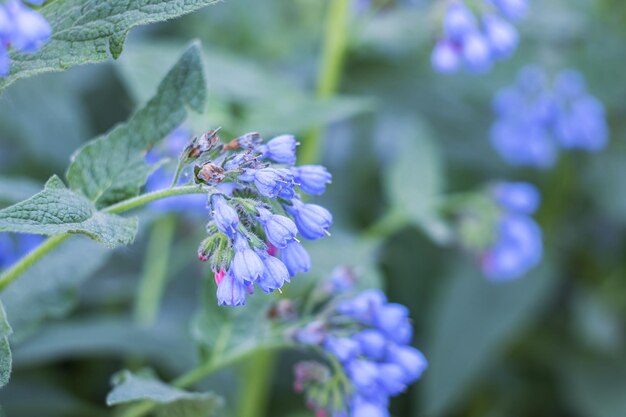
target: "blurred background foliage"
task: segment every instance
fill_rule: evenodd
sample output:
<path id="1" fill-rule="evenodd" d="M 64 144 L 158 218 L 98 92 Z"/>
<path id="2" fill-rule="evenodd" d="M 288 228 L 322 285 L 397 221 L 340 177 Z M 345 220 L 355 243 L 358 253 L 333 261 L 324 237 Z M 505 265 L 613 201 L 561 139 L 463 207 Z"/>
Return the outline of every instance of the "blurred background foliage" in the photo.
<path id="1" fill-rule="evenodd" d="M 333 184 L 322 201 L 335 215 L 333 239 L 310 246 L 315 270 L 297 279 L 287 290 L 288 297 L 340 264 L 354 265 L 366 286 L 381 285 L 391 299 L 409 305 L 415 325 L 416 341 L 431 363 L 422 380 L 391 405 L 396 416 L 470 417 L 541 416 L 617 417 L 626 415 L 626 182 L 626 85 L 623 81 L 626 58 L 626 3 L 618 0 L 532 0 L 530 15 L 519 25 L 523 37 L 516 55 L 484 75 L 442 76 L 431 71 L 429 60 L 433 39 L 429 2 L 381 2 L 376 12 L 354 13 L 350 20 L 346 60 L 338 95 L 328 99 L 316 99 L 315 88 L 327 0 L 251 1 L 228 0 L 183 18 L 133 31 L 119 61 L 20 80 L 0 95 L 0 198 L 2 207 L 33 194 L 51 174 L 62 174 L 74 148 L 122 121 L 152 94 L 158 82 L 191 39 L 199 38 L 203 44 L 210 94 L 206 112 L 187 121 L 194 134 L 222 125 L 225 138 L 256 129 L 264 135 L 296 133 L 305 147 L 312 128 L 325 127 L 321 159 L 333 173 Z M 178 218 L 165 274 L 170 279 L 155 326 L 132 325 L 132 304 L 139 279 L 146 264 L 145 250 L 158 215 L 145 211 L 137 244 L 111 253 L 98 245 L 75 237 L 1 294 L 12 326 L 15 367 L 11 383 L 0 392 L 0 404 L 8 416 L 99 416 L 113 413 L 103 405 L 110 376 L 121 368 L 147 364 L 168 380 L 191 368 L 201 354 L 192 341 L 211 339 L 197 311 L 216 300 L 199 289 L 209 273 L 195 258 L 196 245 L 203 234 L 203 221 Z M 505 165 L 490 146 L 491 100 L 496 91 L 512 82 L 518 69 L 533 61 L 554 70 L 573 66 L 586 75 L 590 89 L 607 107 L 611 132 L 610 146 L 599 154 L 564 154 L 553 171 L 518 170 Z M 432 215 L 432 206 L 443 194 L 475 190 L 496 179 L 527 180 L 539 185 L 544 199 L 538 218 L 544 232 L 545 255 L 541 266 L 516 282 L 497 285 L 487 283 L 470 257 L 448 244 L 446 229 Z M 284 354 L 276 364 L 273 384 L 264 383 L 256 401 L 256 416 L 297 417 L 311 415 L 291 389 L 291 366 L 297 354 Z M 246 373 L 237 368 L 225 370 L 198 385 L 226 397 L 225 415 L 235 415 Z"/>

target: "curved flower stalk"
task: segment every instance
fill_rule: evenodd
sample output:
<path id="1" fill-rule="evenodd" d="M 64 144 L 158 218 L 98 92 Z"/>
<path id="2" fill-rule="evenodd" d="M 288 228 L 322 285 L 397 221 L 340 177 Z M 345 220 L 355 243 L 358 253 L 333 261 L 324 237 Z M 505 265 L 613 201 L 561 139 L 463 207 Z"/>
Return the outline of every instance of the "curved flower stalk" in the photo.
<path id="1" fill-rule="evenodd" d="M 572 70 L 560 71 L 551 84 L 545 70 L 532 64 L 521 70 L 515 84 L 500 91 L 496 96 L 493 103 L 496 119 L 491 130 L 491 141 L 497 152 L 511 165 L 522 166 L 529 166 L 546 169 L 552 167 L 557 160 L 559 148 L 566 150 L 577 149 L 589 152 L 599 151 L 605 147 L 609 134 L 604 107 L 601 102 L 587 92 L 584 77 L 579 72 Z"/>
<path id="2" fill-rule="evenodd" d="M 4 4 L 0 4 L 0 77 L 8 75 L 10 71 L 11 63 L 8 51 L 12 48 L 22 53 L 33 53 L 40 49 L 50 38 L 52 30 L 49 24 L 41 14 L 25 5 L 21 0 L 9 0 Z M 36 5 L 41 5 L 45 1 L 39 0 L 31 0 L 26 2 Z"/>
<path id="3" fill-rule="evenodd" d="M 205 215 L 207 208 L 207 200 L 206 196 L 199 194 L 188 194 L 156 200 L 148 204 L 152 209 L 158 212 L 173 212 L 188 216 L 196 216 Z M 171 132 L 159 146 L 150 150 L 146 155 L 146 161 L 155 165 L 164 159 L 177 160 L 181 152 L 190 141 L 192 135 L 190 131 L 183 127 L 179 127 Z M 184 172 L 182 176 L 178 176 L 176 184 L 172 184 L 172 177 L 175 176 L 175 170 L 171 163 L 167 163 L 157 168 L 149 177 L 146 184 L 146 192 L 150 192 L 166 188 L 172 185 L 181 185 L 189 181 L 189 172 Z"/>
<path id="4" fill-rule="evenodd" d="M 330 212 L 319 205 L 305 203 L 301 200 L 300 192 L 317 195 L 322 194 L 327 184 L 331 182 L 331 175 L 324 167 L 317 165 L 295 166 L 297 140 L 291 135 L 279 136 L 265 143 L 257 132 L 249 133 L 222 145 L 215 130 L 193 140 L 182 154 L 180 167 L 194 161 L 194 175 L 197 182 L 211 186 L 208 202 L 212 220 L 207 225 L 208 237 L 201 244 L 198 250 L 198 258 L 209 263 L 215 275 L 218 303 L 222 305 L 235 306 L 243 305 L 255 286 L 267 293 L 278 290 L 296 274 L 308 271 L 311 261 L 298 236 L 308 240 L 316 240 L 328 235 L 332 220 Z"/>
<path id="5" fill-rule="evenodd" d="M 41 243 L 44 239 L 41 235 L 21 234 L 16 234 L 0 233 L 0 271 L 11 265 L 29 252 Z"/>
<path id="6" fill-rule="evenodd" d="M 519 35 L 517 30 L 510 21 L 520 19 L 525 13 L 527 6 L 527 0 L 451 0 L 445 2 L 445 9 L 443 13 L 441 33 L 431 55 L 432 66 L 439 73 L 453 73 L 463 68 L 475 72 L 486 72 L 491 68 L 494 62 L 510 57 L 516 50 L 519 40 Z"/>
<path id="7" fill-rule="evenodd" d="M 330 295 L 337 295 L 337 290 L 350 291 L 350 283 L 354 282 L 347 271 L 340 269 L 334 273 L 331 281 L 322 284 L 320 294 L 326 294 L 328 298 L 318 297 L 319 304 L 313 309 L 319 312 L 293 333 L 293 338 L 297 343 L 306 347 L 314 347 L 325 361 L 304 361 L 295 366 L 295 391 L 305 393 L 308 406 L 314 410 L 318 416 L 347 417 L 374 416 L 388 417 L 389 399 L 405 391 L 408 385 L 419 379 L 427 366 L 427 361 L 420 351 L 411 346 L 412 330 L 407 308 L 400 304 L 388 302 L 384 293 L 378 290 L 369 290 L 332 299 Z"/>

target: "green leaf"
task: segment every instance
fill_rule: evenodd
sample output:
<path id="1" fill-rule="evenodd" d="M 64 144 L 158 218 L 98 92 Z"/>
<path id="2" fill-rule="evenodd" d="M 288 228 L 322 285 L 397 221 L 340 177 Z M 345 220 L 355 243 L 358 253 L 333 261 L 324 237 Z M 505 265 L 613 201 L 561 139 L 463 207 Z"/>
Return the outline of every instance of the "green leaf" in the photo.
<path id="1" fill-rule="evenodd" d="M 131 403 L 137 401 L 151 400 L 160 403 L 155 414 L 159 416 L 194 417 L 208 417 L 215 414 L 222 405 L 222 398 L 212 393 L 191 393 L 163 383 L 148 373 L 134 374 L 129 371 L 125 370 L 120 372 L 113 377 L 114 388 L 108 395 L 106 401 L 109 406 Z"/>
<path id="2" fill-rule="evenodd" d="M 212 4 L 216 0 L 143 0 L 139 1 L 117 0 L 56 0 L 41 8 L 41 12 L 52 26 L 52 39 L 41 50 L 34 54 L 22 54 L 13 52 L 11 72 L 8 77 L 0 79 L 0 90 L 18 79 L 45 72 L 60 71 L 76 65 L 105 61 L 110 57 L 116 58 L 121 54 L 125 38 L 131 28 L 137 26 L 172 19 Z"/>
<path id="3" fill-rule="evenodd" d="M 381 134 L 388 135 L 393 131 L 393 141 L 385 140 L 392 149 L 394 155 L 388 165 L 385 178 L 387 186 L 388 197 L 392 207 L 392 212 L 406 219 L 422 229 L 435 240 L 443 243 L 450 239 L 450 232 L 437 214 L 438 202 L 444 191 L 444 169 L 440 150 L 427 127 L 413 117 L 405 117 L 389 117 L 383 120 L 379 128 Z"/>
<path id="4" fill-rule="evenodd" d="M 80 191 L 100 207 L 137 195 L 154 167 L 144 161 L 145 152 L 183 122 L 187 115 L 187 106 L 198 112 L 203 111 L 206 99 L 206 85 L 199 43 L 193 43 L 162 81 L 155 96 L 126 123 L 115 127 L 111 132 L 92 141 L 76 151 L 68 171 L 67 176 L 71 189 Z"/>
<path id="5" fill-rule="evenodd" d="M 541 312 L 541 308 L 549 299 L 556 286 L 556 274 L 546 260 L 540 268 L 514 282 L 502 283 L 492 283 L 487 281 L 472 264 L 459 267 L 451 280 L 443 291 L 433 313 L 430 340 L 426 355 L 429 360 L 429 368 L 422 383 L 424 407 L 424 413 L 433 417 L 445 415 L 461 401 L 485 368 L 499 358 L 502 349 L 528 325 Z"/>
<path id="6" fill-rule="evenodd" d="M 137 220 L 97 211 L 95 205 L 81 195 L 69 190 L 58 177 L 54 176 L 46 183 L 44 190 L 30 198 L 0 211 L 0 232 L 11 232 L 53 235 L 66 233 L 79 234 L 84 234 L 112 248 L 119 244 L 131 244 L 137 231 Z"/>
<path id="7" fill-rule="evenodd" d="M 76 298 L 77 287 L 87 279 L 102 266 L 111 253 L 108 249 L 83 237 L 75 237 L 63 243 L 51 253 L 25 271 L 23 275 L 4 290 L 0 296 L 5 306 L 6 310 L 14 325 L 16 332 L 12 337 L 13 342 L 18 341 L 34 331 L 41 322 L 48 318 L 59 318 L 65 316 L 76 303 Z"/>
<path id="8" fill-rule="evenodd" d="M 8 340 L 8 336 L 13 332 L 6 318 L 6 314 L 2 304 L 0 301 L 0 388 L 8 383 L 10 377 L 12 365 L 12 356 Z"/>

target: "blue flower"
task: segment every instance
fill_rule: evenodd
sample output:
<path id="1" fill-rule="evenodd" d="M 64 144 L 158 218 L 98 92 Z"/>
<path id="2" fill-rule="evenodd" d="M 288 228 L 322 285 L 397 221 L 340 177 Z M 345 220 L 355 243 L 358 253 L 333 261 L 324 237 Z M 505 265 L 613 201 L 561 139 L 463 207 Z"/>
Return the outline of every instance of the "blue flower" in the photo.
<path id="1" fill-rule="evenodd" d="M 264 228 L 268 241 L 278 248 L 284 248 L 287 244 L 295 239 L 298 229 L 292 220 L 287 217 L 273 214 L 269 210 L 262 208 L 258 209 L 260 221 Z"/>
<path id="2" fill-rule="evenodd" d="M 249 285 L 259 280 L 264 275 L 265 267 L 261 259 L 257 253 L 251 249 L 245 237 L 239 233 L 237 233 L 234 242 L 234 248 L 235 254 L 232 263 L 231 271 L 234 277 L 241 283 L 245 285 Z"/>
<path id="3" fill-rule="evenodd" d="M 491 66 L 491 58 L 489 46 L 486 38 L 478 32 L 472 32 L 465 37 L 462 48 L 462 55 L 467 66 L 470 70 L 480 72 L 487 71 Z"/>
<path id="4" fill-rule="evenodd" d="M 293 198 L 293 175 L 287 170 L 283 170 L 272 168 L 264 168 L 247 171 L 245 176 L 239 177 L 243 182 L 251 178 L 260 194 L 265 197 L 270 198 L 275 198 L 280 195 L 283 198 Z"/>
<path id="5" fill-rule="evenodd" d="M 7 10 L 12 21 L 10 41 L 12 46 L 20 52 L 29 53 L 35 52 L 43 46 L 50 38 L 52 31 L 50 25 L 41 14 L 25 6 L 18 0 L 10 0 L 6 5 Z"/>
<path id="6" fill-rule="evenodd" d="M 404 369 L 398 365 L 393 363 L 384 363 L 378 366 L 380 388 L 383 388 L 387 395 L 394 396 L 399 394 L 406 390 L 407 387 L 406 374 Z"/>
<path id="7" fill-rule="evenodd" d="M 257 284 L 261 290 L 267 293 L 273 292 L 275 290 L 282 288 L 285 282 L 289 282 L 289 273 L 285 264 L 278 259 L 272 256 L 270 256 L 264 251 L 257 252 L 262 260 L 264 267 L 263 275 L 258 279 Z"/>
<path id="8" fill-rule="evenodd" d="M 494 15 L 489 15 L 483 18 L 483 22 L 485 33 L 491 52 L 494 56 L 499 58 L 508 57 L 514 52 L 518 44 L 519 36 L 515 27 L 506 21 Z"/>
<path id="9" fill-rule="evenodd" d="M 352 406 L 352 417 L 389 417 L 389 413 L 386 405 L 379 404 L 367 401 L 368 400 L 361 400 L 357 401 L 353 401 Z"/>
<path id="10" fill-rule="evenodd" d="M 291 171 L 294 177 L 294 181 L 298 184 L 301 190 L 306 193 L 312 195 L 320 195 L 324 193 L 326 189 L 326 185 L 331 183 L 332 176 L 325 167 L 318 165 L 303 165 L 296 167 L 291 167 Z"/>
<path id="11" fill-rule="evenodd" d="M 358 392 L 369 394 L 375 394 L 378 387 L 378 368 L 375 363 L 364 359 L 355 359 L 346 364 L 346 372 Z"/>
<path id="12" fill-rule="evenodd" d="M 340 362 L 344 363 L 349 361 L 355 358 L 360 352 L 360 348 L 359 343 L 354 340 L 350 338 L 344 337 L 335 337 L 331 336 L 326 339 L 324 346 L 325 349 L 336 357 Z"/>
<path id="13" fill-rule="evenodd" d="M 234 237 L 236 232 L 239 221 L 239 218 L 235 209 L 230 206 L 222 194 L 214 194 L 210 197 L 213 218 L 218 229 L 223 233 L 230 237 Z"/>
<path id="14" fill-rule="evenodd" d="M 431 57 L 431 65 L 437 72 L 445 74 L 453 73 L 459 69 L 461 62 L 459 54 L 454 44 L 448 40 L 444 39 L 438 41 L 433 50 Z"/>
<path id="15" fill-rule="evenodd" d="M 543 250 L 541 229 L 531 218 L 525 215 L 518 215 L 510 214 L 503 217 L 500 221 L 495 244 L 487 250 L 483 257 L 482 266 L 484 274 L 492 281 L 506 281 L 518 278 L 526 273 L 532 268 L 538 264 L 541 259 Z"/>
<path id="16" fill-rule="evenodd" d="M 461 40 L 465 38 L 465 35 L 476 30 L 477 24 L 476 19 L 473 13 L 462 3 L 462 2 L 458 2 L 452 4 L 447 10 L 444 19 L 444 32 L 447 37 L 453 40 Z"/>
<path id="17" fill-rule="evenodd" d="M 294 199 L 292 202 L 293 206 L 286 206 L 287 211 L 293 215 L 297 228 L 300 233 L 305 239 L 314 240 L 321 238 L 328 234 L 328 229 L 332 223 L 332 216 L 329 211 L 319 205 L 302 203 L 300 200 Z"/>
<path id="18" fill-rule="evenodd" d="M 10 71 L 10 67 L 11 63 L 8 53 L 8 52 L 3 44 L 1 38 L 0 40 L 0 77 L 8 75 Z M 0 11 L 1 13 L 1 8 Z"/>
<path id="19" fill-rule="evenodd" d="M 492 0 L 496 6 L 500 9 L 501 13 L 508 18 L 514 20 L 518 20 L 522 18 L 526 12 L 528 5 L 528 0 Z"/>
<path id="20" fill-rule="evenodd" d="M 7 268 L 27 254 L 36 247 L 44 240 L 44 236 L 19 233 L 0 233 L 0 269 Z"/>
<path id="21" fill-rule="evenodd" d="M 339 304 L 338 309 L 340 313 L 351 317 L 364 324 L 372 324 L 375 318 L 375 315 L 380 308 L 387 302 L 386 297 L 382 291 L 378 290 L 365 290 L 357 296 L 349 300 L 345 300 Z"/>
<path id="22" fill-rule="evenodd" d="M 294 276 L 299 273 L 306 272 L 310 269 L 311 264 L 311 260 L 309 255 L 302 245 L 295 240 L 288 243 L 284 248 L 280 250 L 280 258 L 287 268 L 290 276 Z"/>
<path id="23" fill-rule="evenodd" d="M 386 352 L 387 343 L 387 339 L 380 331 L 372 329 L 367 329 L 355 334 L 354 338 L 359 343 L 361 352 L 370 359 L 377 360 L 382 359 Z"/>
<path id="24" fill-rule="evenodd" d="M 374 321 L 375 326 L 383 332 L 392 340 L 399 343 L 408 343 L 412 336 L 412 328 L 408 319 L 408 309 L 402 305 L 394 303 L 389 303 L 375 310 Z"/>
<path id="25" fill-rule="evenodd" d="M 501 182 L 494 186 L 492 191 L 495 201 L 501 206 L 507 210 L 519 213 L 528 214 L 532 214 L 538 209 L 540 202 L 540 195 L 538 190 L 534 185 L 523 182 Z"/>
<path id="26" fill-rule="evenodd" d="M 398 345 L 391 345 L 388 349 L 387 361 L 398 365 L 403 370 L 404 382 L 409 383 L 419 379 L 428 366 L 428 362 L 422 353 L 418 350 L 410 346 Z"/>
<path id="27" fill-rule="evenodd" d="M 258 147 L 257 150 L 261 153 L 263 157 L 278 163 L 292 165 L 296 162 L 296 147 L 298 143 L 293 135 L 281 135 L 271 140 L 266 144 Z"/>
<path id="28" fill-rule="evenodd" d="M 245 285 L 237 279 L 235 279 L 231 273 L 227 273 L 218 285 L 217 293 L 218 305 L 225 306 L 238 306 L 245 305 L 247 292 Z"/>

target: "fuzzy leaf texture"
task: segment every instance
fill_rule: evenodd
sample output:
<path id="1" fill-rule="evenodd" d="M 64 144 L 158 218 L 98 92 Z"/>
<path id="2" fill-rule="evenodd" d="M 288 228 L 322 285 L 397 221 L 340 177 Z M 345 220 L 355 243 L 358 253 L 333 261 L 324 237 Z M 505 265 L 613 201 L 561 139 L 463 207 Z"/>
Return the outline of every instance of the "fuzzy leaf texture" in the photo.
<path id="1" fill-rule="evenodd" d="M 222 404 L 222 398 L 212 393 L 191 393 L 168 385 L 149 375 L 139 374 L 134 374 L 128 371 L 123 371 L 114 376 L 114 387 L 107 397 L 107 404 L 111 406 L 145 400 L 156 401 L 159 405 L 154 413 L 159 416 L 195 417 L 199 416 L 208 417 L 215 414 Z"/>
<path id="2" fill-rule="evenodd" d="M 45 72 L 61 71 L 76 65 L 105 61 L 110 57 L 117 58 L 121 53 L 126 36 L 133 27 L 168 20 L 187 14 L 216 2 L 216 0 L 62 0 L 57 0 L 39 9 L 52 27 L 52 38 L 41 50 L 34 54 L 12 53 L 12 65 L 10 75 L 0 79 L 0 90 L 19 79 Z"/>
<path id="3" fill-rule="evenodd" d="M 10 232 L 52 235 L 68 233 L 77 234 L 83 234 L 110 247 L 132 243 L 137 230 L 137 220 L 124 218 L 116 215 L 100 212 L 96 208 L 93 203 L 81 195 L 67 188 L 58 177 L 54 176 L 46 183 L 45 189 L 30 198 L 0 211 L 0 232 Z"/>
<path id="4" fill-rule="evenodd" d="M 8 340 L 8 336 L 12 333 L 12 329 L 7 321 L 5 311 L 1 302 L 0 305 L 0 388 L 8 383 L 10 376 L 12 364 L 12 357 Z"/>
<path id="5" fill-rule="evenodd" d="M 138 194 L 154 167 L 143 161 L 146 151 L 161 140 L 187 118 L 187 107 L 201 113 L 206 103 L 206 84 L 199 43 L 193 43 L 160 83 L 156 95 L 141 109 L 136 112 L 127 123 L 119 125 L 108 133 L 95 139 L 77 150 L 68 169 L 67 177 L 71 188 L 82 193 L 94 202 L 97 207 L 103 207 Z"/>

